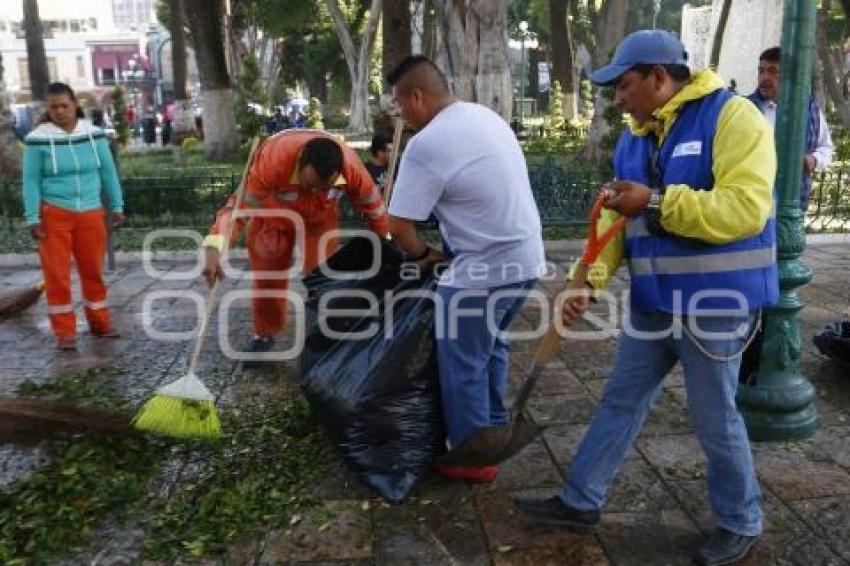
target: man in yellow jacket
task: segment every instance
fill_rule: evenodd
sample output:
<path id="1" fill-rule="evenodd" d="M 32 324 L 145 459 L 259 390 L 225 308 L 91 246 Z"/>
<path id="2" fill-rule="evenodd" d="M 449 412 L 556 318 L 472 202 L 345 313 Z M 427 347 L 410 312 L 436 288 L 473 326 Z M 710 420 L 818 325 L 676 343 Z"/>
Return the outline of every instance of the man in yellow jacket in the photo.
<path id="1" fill-rule="evenodd" d="M 622 214 L 629 218 L 625 234 L 608 245 L 592 271 L 591 288 L 602 288 L 624 259 L 630 270 L 630 303 L 614 368 L 605 389 L 600 407 L 572 463 L 567 485 L 559 495 L 545 500 L 520 499 L 515 502 L 521 512 L 541 523 L 584 529 L 595 529 L 609 487 L 660 390 L 662 381 L 677 361 L 683 365 L 688 408 L 697 437 L 708 460 L 708 492 L 718 526 L 711 538 L 697 549 L 694 558 L 699 564 L 724 564 L 745 556 L 762 532 L 761 496 L 743 419 L 735 405 L 739 357 L 755 325 L 755 313 L 778 300 L 773 196 L 776 160 L 771 131 L 752 103 L 725 90 L 724 81 L 710 70 L 689 74 L 684 47 L 674 35 L 658 30 L 642 30 L 629 35 L 618 48 L 611 63 L 592 74 L 594 83 L 616 87 L 615 103 L 631 116 L 630 125 L 620 138 L 613 158 L 617 180 L 606 185 L 609 196 L 604 222 L 609 223 Z M 590 290 L 564 303 L 563 322 L 569 327 L 586 309 Z"/>

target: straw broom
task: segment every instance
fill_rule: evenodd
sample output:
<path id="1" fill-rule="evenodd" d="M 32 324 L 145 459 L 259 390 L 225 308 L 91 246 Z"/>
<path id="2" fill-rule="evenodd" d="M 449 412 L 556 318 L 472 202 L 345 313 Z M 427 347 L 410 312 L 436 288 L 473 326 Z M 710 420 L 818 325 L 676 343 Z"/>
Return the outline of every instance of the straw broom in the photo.
<path id="1" fill-rule="evenodd" d="M 24 290 L 12 292 L 4 296 L 0 297 L 0 316 L 6 316 L 14 314 L 24 310 L 37 302 L 44 291 L 45 285 L 44 281 L 40 281 L 39 283 Z"/>
<path id="2" fill-rule="evenodd" d="M 207 307 L 202 318 L 189 368 L 185 376 L 158 389 L 153 397 L 140 409 L 132 423 L 138 429 L 162 435 L 180 438 L 217 439 L 221 434 L 221 427 L 213 395 L 197 376 L 196 372 L 200 356 L 206 337 L 210 319 L 217 304 L 221 286 L 220 278 L 214 284 L 207 301 Z M 224 260 L 229 250 L 231 236 L 244 194 L 246 180 L 260 139 L 254 137 L 246 166 L 237 191 L 233 209 L 224 238 L 221 254 Z"/>

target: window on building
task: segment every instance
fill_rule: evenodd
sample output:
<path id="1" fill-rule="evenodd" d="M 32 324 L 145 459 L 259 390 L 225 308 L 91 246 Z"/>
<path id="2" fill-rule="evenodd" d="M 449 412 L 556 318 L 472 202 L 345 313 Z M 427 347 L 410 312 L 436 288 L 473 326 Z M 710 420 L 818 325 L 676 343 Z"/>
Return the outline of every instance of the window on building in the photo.
<path id="1" fill-rule="evenodd" d="M 0 32 L 6 32 L 7 30 L 7 25 L 5 21 L 0 21 Z"/>
<path id="2" fill-rule="evenodd" d="M 85 68 L 84 61 L 82 56 L 77 56 L 76 58 L 77 76 L 81 79 L 85 79 Z"/>
<path id="3" fill-rule="evenodd" d="M 57 62 L 55 57 L 47 57 L 48 75 L 49 81 L 53 82 L 57 81 L 59 76 L 58 73 Z"/>
<path id="4" fill-rule="evenodd" d="M 70 28 L 71 32 L 77 33 L 80 32 L 80 21 L 75 19 L 70 21 Z"/>
<path id="5" fill-rule="evenodd" d="M 27 58 L 18 58 L 18 68 L 20 80 L 20 85 L 22 89 L 30 89 L 30 80 L 29 75 L 28 62 Z"/>
<path id="6" fill-rule="evenodd" d="M 102 78 L 102 85 L 115 85 L 115 70 L 112 68 L 101 68 Z"/>
<path id="7" fill-rule="evenodd" d="M 89 21 L 89 29 L 93 31 L 97 30 L 97 19 L 95 18 L 90 18 Z"/>

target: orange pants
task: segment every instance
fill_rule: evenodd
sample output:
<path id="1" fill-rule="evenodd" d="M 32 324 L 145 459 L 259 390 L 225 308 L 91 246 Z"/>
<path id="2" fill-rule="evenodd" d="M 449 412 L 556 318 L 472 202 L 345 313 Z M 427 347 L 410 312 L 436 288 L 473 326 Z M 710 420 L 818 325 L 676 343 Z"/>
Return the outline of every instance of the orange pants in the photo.
<path id="1" fill-rule="evenodd" d="M 98 334 L 110 330 L 109 312 L 106 305 L 107 289 L 102 276 L 102 264 L 107 242 L 104 209 L 81 212 L 74 212 L 44 203 L 41 208 L 41 222 L 46 236 L 39 242 L 39 253 L 45 280 L 49 319 L 55 335 L 60 338 L 73 338 L 76 334 L 76 323 L 71 288 L 71 259 L 73 255 L 80 278 L 85 308 L 85 316 L 92 331 Z"/>
<path id="2" fill-rule="evenodd" d="M 256 272 L 261 271 L 274 271 L 281 273 L 291 266 L 293 251 L 296 243 L 294 229 L 290 223 L 258 218 L 253 218 L 249 225 L 247 232 L 247 246 L 252 270 Z M 263 279 L 255 275 L 252 284 L 252 290 L 280 291 L 280 297 L 252 297 L 252 316 L 255 335 L 266 337 L 275 335 L 284 328 L 286 313 L 286 301 L 283 293 L 288 289 L 289 280 L 281 278 L 273 279 Z M 321 250 L 319 246 L 321 235 L 338 227 L 337 215 L 329 215 L 324 223 L 307 225 L 303 248 L 304 262 L 303 272 L 308 273 L 334 253 L 340 244 L 337 237 L 327 238 Z"/>

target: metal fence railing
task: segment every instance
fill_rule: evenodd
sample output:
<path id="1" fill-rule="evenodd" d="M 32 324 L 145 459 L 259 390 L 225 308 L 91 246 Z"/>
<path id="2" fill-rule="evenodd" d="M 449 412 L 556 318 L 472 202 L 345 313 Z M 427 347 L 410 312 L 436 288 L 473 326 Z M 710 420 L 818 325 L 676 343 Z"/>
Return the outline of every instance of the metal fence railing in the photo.
<path id="1" fill-rule="evenodd" d="M 199 174 L 173 173 L 165 171 L 155 176 L 138 176 L 123 178 L 122 183 L 128 220 L 126 229 L 144 229 L 168 227 L 206 227 L 211 223 L 217 210 L 235 189 L 240 181 L 240 174 L 211 171 Z M 604 179 L 597 171 L 572 171 L 565 162 L 551 155 L 540 159 L 530 159 L 529 172 L 532 189 L 539 208 L 544 226 L 567 226 L 585 224 L 591 202 Z M 850 229 L 850 168 L 839 168 L 816 174 L 806 220 L 806 229 L 811 232 L 838 231 Z M 23 230 L 23 208 L 20 188 L 16 185 L 0 185 L 0 229 L 13 233 Z M 347 199 L 343 199 L 342 216 L 344 225 L 358 223 L 357 215 L 348 203 Z"/>

